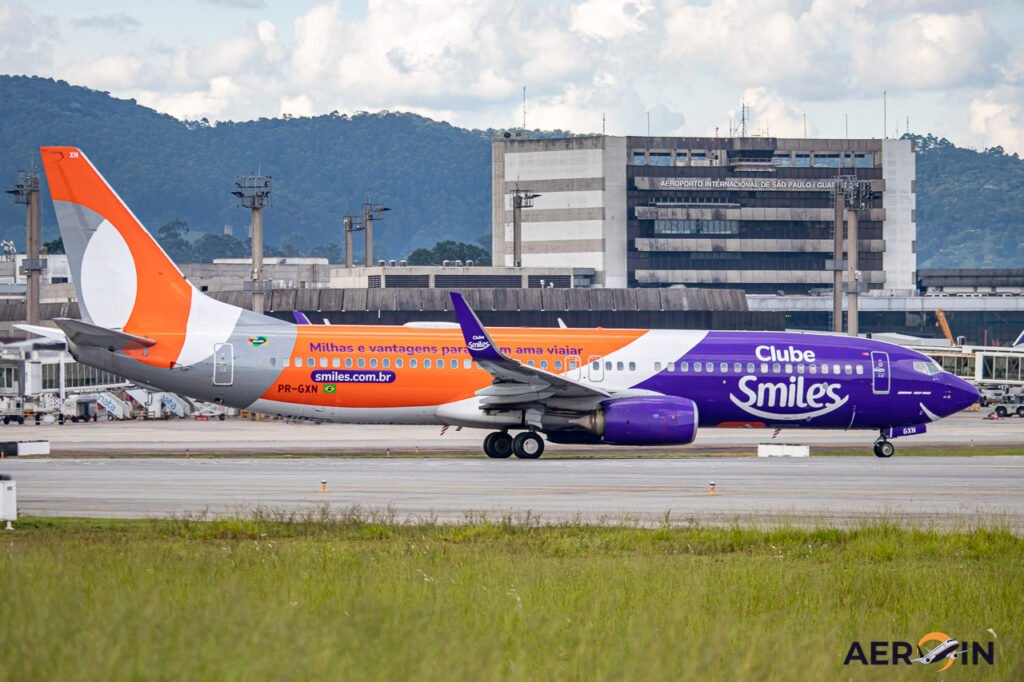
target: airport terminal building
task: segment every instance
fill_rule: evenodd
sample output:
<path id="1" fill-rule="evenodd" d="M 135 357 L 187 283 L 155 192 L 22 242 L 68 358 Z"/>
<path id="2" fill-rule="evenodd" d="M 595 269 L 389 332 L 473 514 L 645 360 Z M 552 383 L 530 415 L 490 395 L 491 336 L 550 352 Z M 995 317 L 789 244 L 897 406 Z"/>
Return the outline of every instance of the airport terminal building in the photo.
<path id="1" fill-rule="evenodd" d="M 494 264 L 513 265 L 513 197 L 517 191 L 537 195 L 530 208 L 522 208 L 521 262 L 524 267 L 587 267 L 596 270 L 595 284 L 607 287 L 693 287 L 740 288 L 752 294 L 807 294 L 833 285 L 827 262 L 833 260 L 834 186 L 839 174 L 871 182 L 872 197 L 859 219 L 858 252 L 862 280 L 868 289 L 906 293 L 916 289 L 915 161 L 910 140 L 595 136 L 554 139 L 530 139 L 514 136 L 493 141 L 492 235 Z"/>

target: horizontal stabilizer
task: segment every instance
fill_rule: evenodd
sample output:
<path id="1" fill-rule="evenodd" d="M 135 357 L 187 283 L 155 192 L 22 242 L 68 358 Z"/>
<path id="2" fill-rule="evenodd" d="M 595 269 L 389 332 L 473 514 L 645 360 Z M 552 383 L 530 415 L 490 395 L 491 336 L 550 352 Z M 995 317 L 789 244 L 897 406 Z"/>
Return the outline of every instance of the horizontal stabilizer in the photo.
<path id="1" fill-rule="evenodd" d="M 151 339 L 101 327 L 78 320 L 67 318 L 57 318 L 53 320 L 66 335 L 69 340 L 76 345 L 104 348 L 115 350 L 137 350 L 155 345 L 156 341 Z"/>
<path id="2" fill-rule="evenodd" d="M 14 324 L 15 328 L 44 338 L 53 341 L 66 342 L 67 339 L 65 334 L 62 330 L 44 326 L 24 324 Z"/>

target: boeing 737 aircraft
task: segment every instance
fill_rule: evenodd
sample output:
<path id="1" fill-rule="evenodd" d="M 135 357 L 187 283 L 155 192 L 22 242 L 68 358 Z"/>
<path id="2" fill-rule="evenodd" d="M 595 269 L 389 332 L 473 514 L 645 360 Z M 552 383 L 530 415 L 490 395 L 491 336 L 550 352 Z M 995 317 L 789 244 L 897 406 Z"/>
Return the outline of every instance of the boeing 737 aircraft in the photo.
<path id="1" fill-rule="evenodd" d="M 977 390 L 921 353 L 876 341 L 820 334 L 602 329 L 485 328 L 460 293 L 451 295 L 458 326 L 440 323 L 400 327 L 297 325 L 213 300 L 194 288 L 78 148 L 45 146 L 40 151 L 79 300 L 82 320 L 56 319 L 73 355 L 82 363 L 116 373 L 142 385 L 225 405 L 277 415 L 353 423 L 431 424 L 490 429 L 482 447 L 489 457 L 539 458 L 546 439 L 554 443 L 644 445 L 692 443 L 699 427 L 746 426 L 785 428 L 865 429 L 879 432 L 874 454 L 888 458 L 895 452 L 890 438 L 924 432 L 926 424 L 956 412 L 978 400 Z"/>

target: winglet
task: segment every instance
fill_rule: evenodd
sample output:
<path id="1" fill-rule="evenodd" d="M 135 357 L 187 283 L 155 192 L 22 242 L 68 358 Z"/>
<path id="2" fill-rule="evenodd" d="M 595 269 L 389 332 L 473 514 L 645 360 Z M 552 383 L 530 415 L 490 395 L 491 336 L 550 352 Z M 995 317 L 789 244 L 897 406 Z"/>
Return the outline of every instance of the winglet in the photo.
<path id="1" fill-rule="evenodd" d="M 1017 347 L 1024 346 L 1024 332 L 1023 330 L 1014 342 L 1012 346 Z"/>
<path id="2" fill-rule="evenodd" d="M 459 324 L 465 340 L 467 348 L 472 358 L 477 361 L 499 361 L 505 359 L 495 344 L 475 313 L 465 301 L 461 294 L 453 291 L 450 294 Z"/>
<path id="3" fill-rule="evenodd" d="M 312 325 L 307 315 L 303 312 L 296 310 L 291 311 L 296 325 Z"/>

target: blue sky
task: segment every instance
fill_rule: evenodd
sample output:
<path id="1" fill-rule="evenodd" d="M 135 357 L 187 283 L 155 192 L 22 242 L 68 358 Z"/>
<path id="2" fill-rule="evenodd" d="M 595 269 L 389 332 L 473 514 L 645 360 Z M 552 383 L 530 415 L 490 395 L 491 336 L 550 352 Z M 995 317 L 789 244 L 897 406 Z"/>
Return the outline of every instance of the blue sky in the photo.
<path id="1" fill-rule="evenodd" d="M 877 137 L 883 134 L 882 91 L 888 91 L 888 135 L 906 131 L 931 132 L 975 148 L 998 145 L 1024 154 L 1024 53 L 1018 37 L 1024 30 L 1023 0 L 580 0 L 576 2 L 485 0 L 346 0 L 338 2 L 284 2 L 273 0 L 184 0 L 174 3 L 89 2 L 0 0 L 0 73 L 52 76 L 128 98 L 181 118 L 223 120 L 383 109 L 412 111 L 463 126 L 503 128 L 520 124 L 522 87 L 527 86 L 527 126 L 599 132 L 643 134 L 669 134 L 727 134 L 744 101 L 751 113 L 747 131 L 791 136 L 802 135 L 805 117 L 810 135 L 833 136 L 853 136 Z"/>

